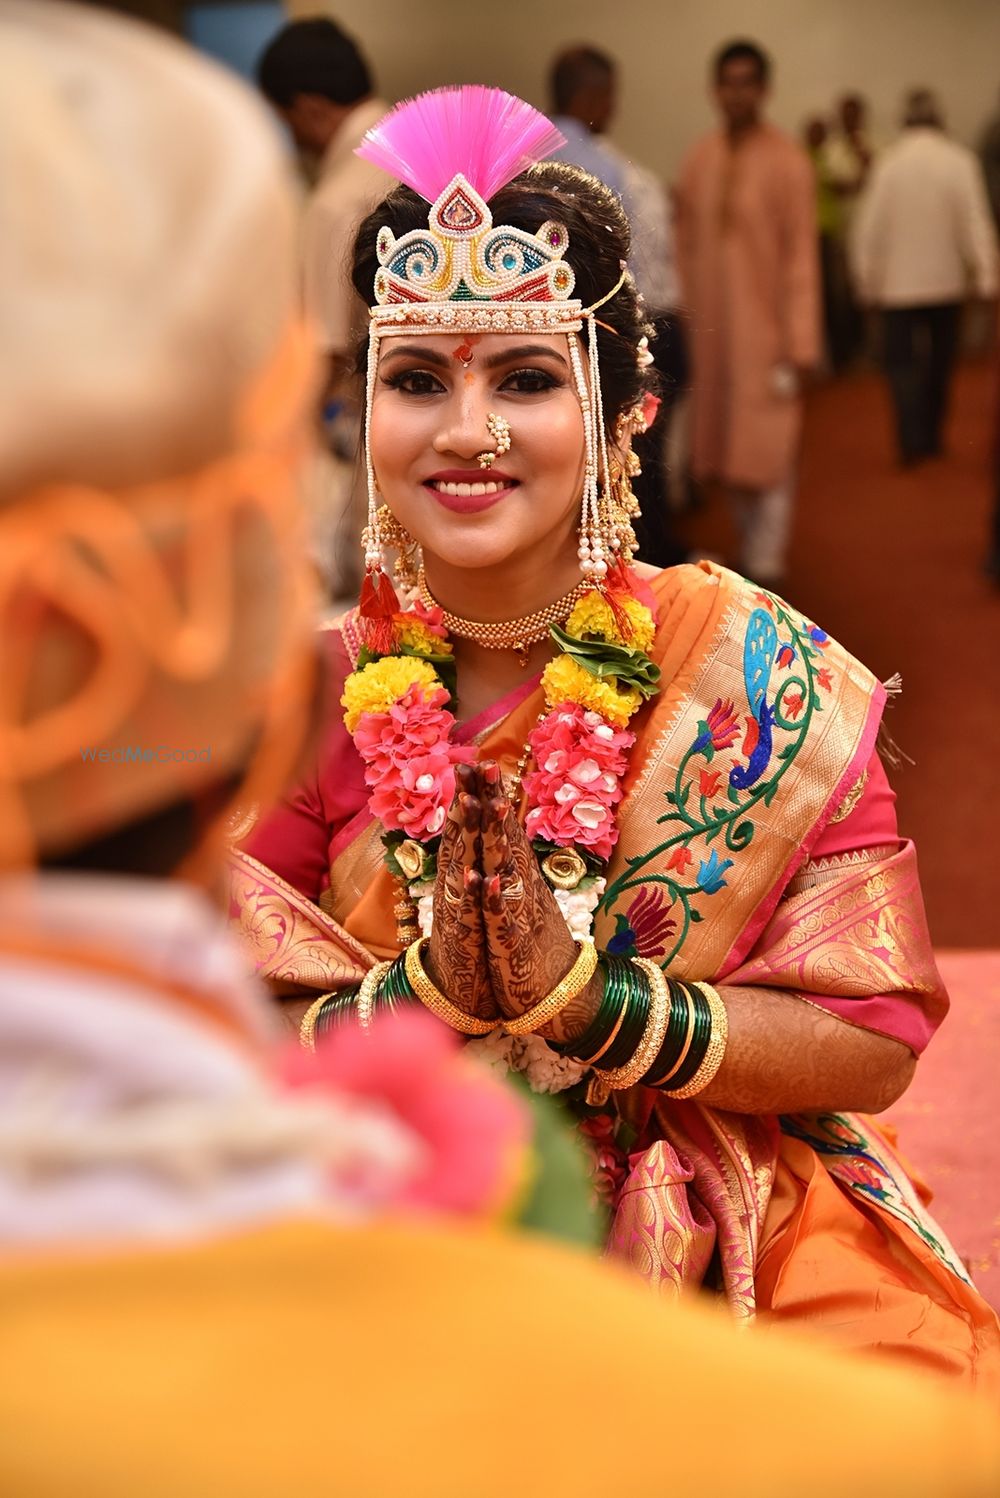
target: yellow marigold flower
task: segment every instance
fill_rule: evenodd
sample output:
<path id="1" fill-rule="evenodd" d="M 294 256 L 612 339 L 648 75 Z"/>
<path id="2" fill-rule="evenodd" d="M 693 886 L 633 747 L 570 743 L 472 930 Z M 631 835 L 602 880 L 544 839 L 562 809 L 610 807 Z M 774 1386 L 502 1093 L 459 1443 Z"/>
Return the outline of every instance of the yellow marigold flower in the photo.
<path id="1" fill-rule="evenodd" d="M 615 678 L 599 679 L 566 655 L 559 655 L 543 671 L 542 683 L 549 708 L 568 701 L 600 714 L 617 727 L 623 727 L 642 704 L 642 694 L 634 688 L 619 689 Z"/>
<path id="2" fill-rule="evenodd" d="M 635 598 L 619 595 L 617 600 L 633 626 L 632 638 L 626 640 L 616 624 L 613 612 L 604 597 L 597 590 L 591 590 L 578 601 L 568 619 L 565 627 L 567 632 L 579 638 L 589 635 L 601 638 L 610 643 L 647 651 L 655 635 L 655 622 L 650 609 Z"/>
<path id="3" fill-rule="evenodd" d="M 401 645 L 427 655 L 439 655 L 451 654 L 453 649 L 451 643 L 433 634 L 421 621 L 410 616 L 397 616 L 395 623 L 396 636 Z"/>
<path id="4" fill-rule="evenodd" d="M 364 713 L 386 712 L 416 683 L 427 689 L 426 695 L 441 684 L 431 663 L 412 656 L 382 658 L 353 673 L 347 678 L 341 704 L 345 709 L 345 723 L 349 732 L 353 732 Z"/>

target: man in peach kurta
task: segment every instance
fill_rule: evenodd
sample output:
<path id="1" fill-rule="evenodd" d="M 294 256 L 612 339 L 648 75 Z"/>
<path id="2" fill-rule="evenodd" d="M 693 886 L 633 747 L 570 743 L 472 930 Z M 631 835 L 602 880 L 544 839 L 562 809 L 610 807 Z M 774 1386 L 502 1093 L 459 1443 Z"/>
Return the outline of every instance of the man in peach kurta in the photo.
<path id="1" fill-rule="evenodd" d="M 815 188 L 808 158 L 792 139 L 762 118 L 771 65 L 754 44 L 739 42 L 722 49 L 714 63 L 714 96 L 722 116 L 722 127 L 698 141 L 683 162 L 677 189 L 678 254 L 690 328 L 693 363 L 692 464 L 696 478 L 721 480 L 729 491 L 741 535 L 741 569 L 761 583 L 778 584 L 785 570 L 800 425 L 802 380 L 819 359 L 820 313 Z"/>

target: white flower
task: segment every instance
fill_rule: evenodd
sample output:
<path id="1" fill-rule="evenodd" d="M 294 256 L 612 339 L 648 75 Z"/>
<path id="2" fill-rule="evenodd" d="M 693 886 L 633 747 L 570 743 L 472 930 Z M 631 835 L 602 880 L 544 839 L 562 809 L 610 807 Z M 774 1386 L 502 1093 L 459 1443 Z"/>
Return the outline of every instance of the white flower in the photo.
<path id="1" fill-rule="evenodd" d="M 555 1094 L 566 1090 L 577 1084 L 587 1072 L 587 1067 L 570 1058 L 560 1057 L 540 1036 L 528 1035 L 521 1037 L 515 1037 L 512 1058 L 513 1069 L 524 1075 L 532 1091 L 541 1094 Z"/>
<path id="2" fill-rule="evenodd" d="M 432 931 L 433 923 L 433 883 L 415 882 L 409 886 L 410 897 L 416 901 L 418 925 L 422 936 L 430 937 Z"/>
<path id="3" fill-rule="evenodd" d="M 591 884 L 571 890 L 554 889 L 553 893 L 572 936 L 578 941 L 587 939 L 591 934 L 593 913 L 600 901 L 607 883 L 603 878 L 597 878 Z"/>
<path id="4" fill-rule="evenodd" d="M 483 1037 L 467 1041 L 465 1052 L 492 1069 L 499 1070 L 504 1076 L 512 1068 L 512 1050 L 515 1044 L 515 1037 L 510 1036 L 501 1030 L 495 1030 Z"/>
<path id="5" fill-rule="evenodd" d="M 495 1031 L 485 1037 L 468 1042 L 466 1052 L 482 1063 L 505 1074 L 512 1070 L 522 1074 L 533 1092 L 543 1094 L 555 1094 L 566 1090 L 577 1084 L 586 1073 L 587 1068 L 574 1060 L 561 1057 L 538 1036 L 513 1037 L 501 1031 Z"/>

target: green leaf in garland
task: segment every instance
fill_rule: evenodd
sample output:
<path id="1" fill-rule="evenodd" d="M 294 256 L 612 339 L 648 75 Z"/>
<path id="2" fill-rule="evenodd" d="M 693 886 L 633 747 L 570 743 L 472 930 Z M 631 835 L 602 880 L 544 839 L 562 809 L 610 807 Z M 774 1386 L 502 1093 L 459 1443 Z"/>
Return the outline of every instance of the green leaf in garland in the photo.
<path id="1" fill-rule="evenodd" d="M 553 639 L 563 653 L 600 680 L 614 679 L 623 687 L 636 688 L 646 699 L 654 696 L 659 689 L 661 670 L 644 652 L 598 640 L 585 640 L 569 634 L 558 626 L 552 626 L 550 632 Z"/>
<path id="2" fill-rule="evenodd" d="M 450 696 L 452 703 L 457 702 L 457 665 L 453 655 L 430 655 L 407 646 L 401 645 L 397 653 L 402 656 L 407 656 L 423 660 L 432 666 Z"/>

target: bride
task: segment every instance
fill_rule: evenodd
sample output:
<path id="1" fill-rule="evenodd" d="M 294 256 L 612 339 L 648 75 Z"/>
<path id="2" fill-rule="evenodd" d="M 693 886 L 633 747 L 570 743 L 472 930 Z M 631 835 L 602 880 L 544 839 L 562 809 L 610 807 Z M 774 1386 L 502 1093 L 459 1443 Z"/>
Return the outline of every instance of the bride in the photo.
<path id="1" fill-rule="evenodd" d="M 871 1114 L 897 1099 L 947 1006 L 926 932 L 912 845 L 901 839 L 876 740 L 886 689 L 815 623 L 779 598 L 710 563 L 658 572 L 632 563 L 631 439 L 650 415 L 643 313 L 626 267 L 630 232 L 618 198 L 577 168 L 539 162 L 559 141 L 548 120 L 498 90 L 451 88 L 399 106 L 369 136 L 361 151 L 403 182 L 359 230 L 353 272 L 356 289 L 373 302 L 366 351 L 366 454 L 370 500 L 361 604 L 323 636 L 341 706 L 308 777 L 234 850 L 233 911 L 247 943 L 310 1046 L 330 1025 L 420 1001 L 493 1064 L 523 1072 L 536 1090 L 560 1093 L 594 1147 L 596 1182 L 610 1209 L 609 1249 L 661 1288 L 700 1285 L 722 1294 L 736 1316 L 799 1319 L 852 1349 L 875 1349 L 964 1379 L 1000 1380 L 999 1328 Z M 400 598 L 385 572 L 387 549 L 396 551 Z"/>

